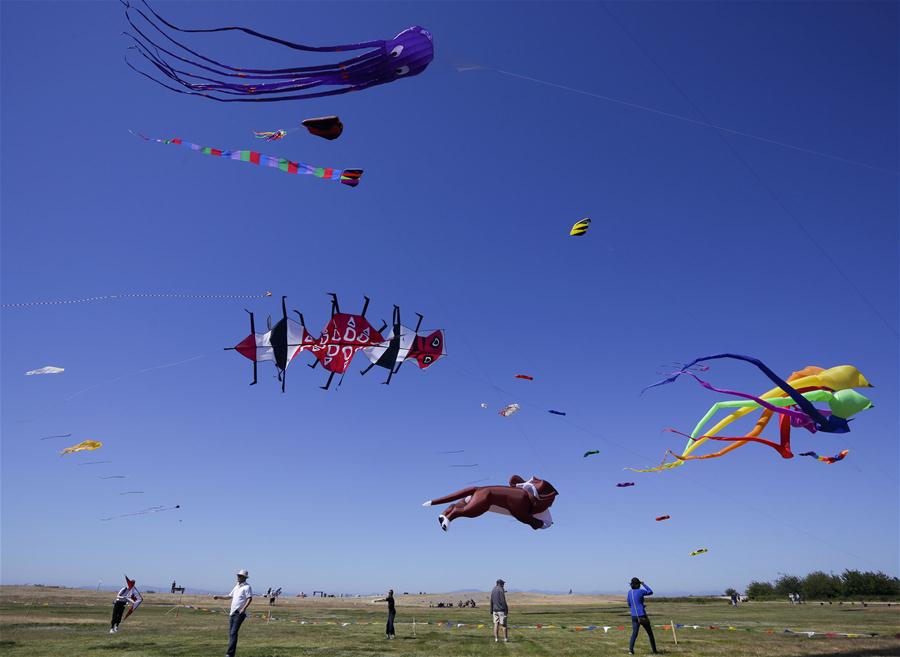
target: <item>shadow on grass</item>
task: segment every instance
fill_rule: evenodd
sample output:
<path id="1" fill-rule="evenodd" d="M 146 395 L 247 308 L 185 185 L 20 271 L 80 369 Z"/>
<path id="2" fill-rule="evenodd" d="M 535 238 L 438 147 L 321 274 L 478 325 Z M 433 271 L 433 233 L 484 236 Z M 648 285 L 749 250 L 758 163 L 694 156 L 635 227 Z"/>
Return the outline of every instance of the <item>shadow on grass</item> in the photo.
<path id="1" fill-rule="evenodd" d="M 873 648 L 861 648 L 857 650 L 847 650 L 839 652 L 827 652 L 811 654 L 806 655 L 805 657 L 896 657 L 900 652 L 900 645 L 895 647 Z"/>
<path id="2" fill-rule="evenodd" d="M 88 647 L 89 650 L 113 650 L 118 651 L 128 649 L 140 649 L 154 647 L 160 644 L 156 642 L 126 642 L 128 641 L 120 643 L 112 643 L 100 644 Z"/>

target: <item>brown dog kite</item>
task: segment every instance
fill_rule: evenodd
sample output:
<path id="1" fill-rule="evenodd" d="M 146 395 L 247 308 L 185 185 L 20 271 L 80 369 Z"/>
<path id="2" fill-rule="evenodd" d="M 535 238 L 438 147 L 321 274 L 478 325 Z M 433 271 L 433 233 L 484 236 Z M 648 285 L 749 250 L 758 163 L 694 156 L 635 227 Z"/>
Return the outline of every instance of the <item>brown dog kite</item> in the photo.
<path id="1" fill-rule="evenodd" d="M 534 476 L 527 481 L 517 475 L 510 477 L 509 486 L 493 486 L 469 487 L 448 495 L 425 502 L 422 506 L 430 506 L 452 502 L 438 518 L 443 531 L 447 531 L 451 522 L 458 517 L 478 517 L 489 511 L 509 515 L 537 530 L 549 528 L 553 522 L 549 510 L 558 493 L 551 484 Z"/>

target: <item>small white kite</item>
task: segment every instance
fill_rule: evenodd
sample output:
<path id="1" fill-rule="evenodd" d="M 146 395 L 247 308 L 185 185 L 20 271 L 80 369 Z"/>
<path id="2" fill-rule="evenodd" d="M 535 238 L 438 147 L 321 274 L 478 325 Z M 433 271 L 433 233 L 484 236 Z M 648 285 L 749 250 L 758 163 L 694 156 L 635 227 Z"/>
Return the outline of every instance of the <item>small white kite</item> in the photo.
<path id="1" fill-rule="evenodd" d="M 26 372 L 26 376 L 38 375 L 51 374 L 60 374 L 66 370 L 63 368 L 52 366 L 46 366 L 44 367 Z"/>
<path id="2" fill-rule="evenodd" d="M 513 403 L 508 405 L 499 411 L 500 416 L 508 417 L 514 414 L 520 410 L 520 405 L 516 403 Z"/>

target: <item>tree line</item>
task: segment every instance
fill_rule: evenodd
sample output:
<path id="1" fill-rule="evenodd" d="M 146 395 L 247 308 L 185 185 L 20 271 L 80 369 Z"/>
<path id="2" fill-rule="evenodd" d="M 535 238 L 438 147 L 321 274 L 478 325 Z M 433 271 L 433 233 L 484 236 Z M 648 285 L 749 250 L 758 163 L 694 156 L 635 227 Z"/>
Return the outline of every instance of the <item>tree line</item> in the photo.
<path id="1" fill-rule="evenodd" d="M 783 598 L 791 594 L 798 593 L 808 600 L 860 598 L 896 597 L 900 596 L 900 579 L 888 575 L 880 571 L 876 572 L 852 570 L 845 570 L 841 575 L 819 571 L 812 572 L 803 577 L 783 574 L 773 582 L 752 581 L 747 587 L 746 594 L 750 599 L 759 600 Z"/>

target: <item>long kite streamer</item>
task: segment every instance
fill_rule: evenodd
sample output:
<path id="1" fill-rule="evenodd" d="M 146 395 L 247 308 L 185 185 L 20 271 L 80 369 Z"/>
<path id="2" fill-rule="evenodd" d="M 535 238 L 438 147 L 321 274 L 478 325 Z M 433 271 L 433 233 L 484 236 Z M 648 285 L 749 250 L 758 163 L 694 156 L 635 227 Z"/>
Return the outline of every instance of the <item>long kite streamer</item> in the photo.
<path id="1" fill-rule="evenodd" d="M 101 521 L 108 521 L 120 518 L 142 515 L 180 509 L 180 505 L 170 506 L 172 507 L 158 506 L 150 507 L 139 511 L 103 518 L 101 518 Z"/>
<path id="2" fill-rule="evenodd" d="M 327 180 L 334 180 L 351 187 L 357 186 L 363 173 L 363 169 L 338 169 L 327 167 L 317 167 L 312 165 L 271 156 L 248 150 L 225 150 L 203 146 L 177 138 L 167 139 L 160 139 L 148 137 L 140 133 L 131 132 L 145 141 L 182 146 L 192 151 L 226 159 L 245 162 L 271 168 L 275 168 L 286 173 L 312 175 Z"/>
<path id="3" fill-rule="evenodd" d="M 222 102 L 273 102 L 335 95 L 364 89 L 421 73 L 433 59 L 432 33 L 419 26 L 408 27 L 392 39 L 326 46 L 311 46 L 293 42 L 240 26 L 192 29 L 178 27 L 155 12 L 145 1 L 144 5 L 152 17 L 123 0 L 127 19 L 134 33 L 126 33 L 134 42 L 133 48 L 170 83 L 164 82 L 126 62 L 133 70 L 174 92 L 200 96 Z M 272 69 L 259 69 L 233 66 L 205 56 L 170 36 L 161 26 L 183 33 L 241 32 L 252 37 L 287 47 L 295 51 L 325 53 L 363 51 L 342 61 L 322 65 Z M 178 61 L 189 66 L 187 70 L 177 69 Z M 152 37 L 140 29 L 135 20 L 151 33 Z M 166 48 L 162 43 L 171 44 L 175 51 Z M 133 9 L 144 21 L 130 14 Z M 153 33 L 159 33 L 166 41 L 161 41 Z"/>
<path id="4" fill-rule="evenodd" d="M 812 451 L 800 453 L 799 456 L 810 456 L 822 462 L 830 464 L 843 460 L 848 454 L 850 450 L 843 450 L 838 454 L 832 457 L 826 456 L 820 456 L 815 452 Z"/>
<path id="5" fill-rule="evenodd" d="M 135 293 L 115 294 L 64 300 L 58 300 L 36 301 L 16 303 L 7 303 L 0 305 L 3 308 L 22 308 L 36 306 L 76 304 L 89 302 L 126 299 L 149 298 L 203 299 L 243 299 L 272 297 L 272 291 L 268 291 L 258 294 L 192 294 L 170 293 Z"/>

